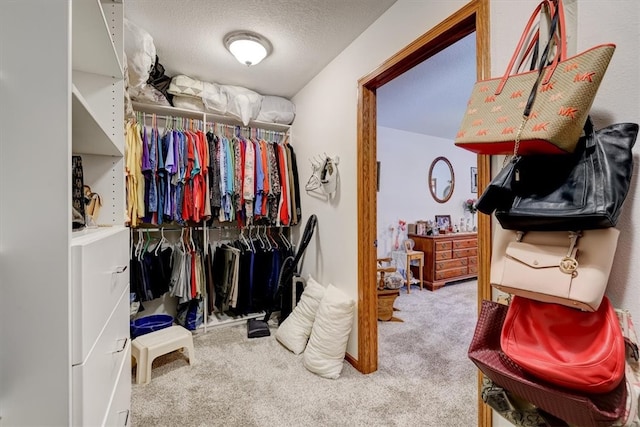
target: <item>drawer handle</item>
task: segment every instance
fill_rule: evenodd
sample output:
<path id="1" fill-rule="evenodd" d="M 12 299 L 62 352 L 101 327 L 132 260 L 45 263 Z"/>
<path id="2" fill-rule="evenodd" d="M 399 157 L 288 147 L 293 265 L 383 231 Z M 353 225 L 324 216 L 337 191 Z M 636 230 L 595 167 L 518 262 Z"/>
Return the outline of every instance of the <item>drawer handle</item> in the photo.
<path id="1" fill-rule="evenodd" d="M 120 274 L 126 271 L 127 269 L 127 265 L 122 266 L 116 267 L 116 268 L 113 272 L 113 274 Z"/>
<path id="2" fill-rule="evenodd" d="M 119 411 L 118 414 L 121 414 L 126 413 L 123 426 L 127 426 L 128 424 L 128 419 L 130 414 L 130 410 L 129 409 L 125 409 L 127 410 Z"/>
<path id="3" fill-rule="evenodd" d="M 122 340 L 118 340 L 123 342 L 122 348 L 119 349 L 114 351 L 113 353 L 118 353 L 124 351 L 127 345 L 128 341 L 129 338 L 127 337 Z"/>

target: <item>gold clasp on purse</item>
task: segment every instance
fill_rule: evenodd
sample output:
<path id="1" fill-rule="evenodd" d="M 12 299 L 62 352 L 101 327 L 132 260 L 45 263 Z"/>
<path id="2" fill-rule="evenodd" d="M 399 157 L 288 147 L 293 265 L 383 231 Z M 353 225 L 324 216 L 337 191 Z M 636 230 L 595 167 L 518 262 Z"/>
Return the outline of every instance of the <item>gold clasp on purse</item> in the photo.
<path id="1" fill-rule="evenodd" d="M 578 239 L 581 235 L 581 232 L 569 232 L 570 244 L 569 249 L 566 256 L 562 258 L 559 265 L 560 271 L 566 274 L 577 275 L 577 269 L 579 264 L 577 260 L 573 255 L 574 249 Z"/>

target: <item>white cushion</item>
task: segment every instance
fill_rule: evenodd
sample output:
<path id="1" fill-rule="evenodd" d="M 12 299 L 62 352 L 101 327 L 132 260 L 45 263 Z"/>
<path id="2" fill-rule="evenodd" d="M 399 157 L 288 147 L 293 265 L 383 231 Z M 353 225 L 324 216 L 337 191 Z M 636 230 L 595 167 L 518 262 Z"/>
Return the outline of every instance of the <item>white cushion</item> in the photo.
<path id="1" fill-rule="evenodd" d="M 173 77 L 168 88 L 167 92 L 174 95 L 183 96 L 188 96 L 201 99 L 204 89 L 204 83 L 200 80 L 195 79 L 185 75 L 177 75 Z"/>
<path id="2" fill-rule="evenodd" d="M 128 68 L 129 88 L 141 89 L 146 83 L 150 75 L 150 71 L 156 60 L 156 49 L 152 37 L 147 31 L 125 18 L 124 19 L 124 50 L 127 56 Z"/>
<path id="3" fill-rule="evenodd" d="M 291 313 L 278 328 L 275 335 L 276 339 L 284 346 L 295 354 L 299 354 L 303 352 L 307 344 L 320 302 L 325 294 L 325 287 L 309 276 L 299 302 Z"/>
<path id="4" fill-rule="evenodd" d="M 247 88 L 229 85 L 221 85 L 221 90 L 223 94 L 226 94 L 228 101 L 227 113 L 241 120 L 246 127 L 251 120 L 255 120 L 259 113 L 263 97 L 263 96 Z"/>
<path id="5" fill-rule="evenodd" d="M 307 346 L 304 352 L 304 365 L 308 370 L 326 378 L 337 379 L 340 375 L 342 368 L 348 340 L 352 328 L 355 306 L 355 301 L 333 285 L 329 284 L 318 309 Z"/>
<path id="6" fill-rule="evenodd" d="M 283 97 L 266 95 L 263 98 L 260 110 L 256 120 L 266 122 L 284 124 L 290 124 L 293 122 L 295 115 L 295 105 L 289 100 Z"/>
<path id="7" fill-rule="evenodd" d="M 190 96 L 174 95 L 173 99 L 173 103 L 174 107 L 178 108 L 191 110 L 195 111 L 204 112 L 205 106 L 201 99 Z"/>

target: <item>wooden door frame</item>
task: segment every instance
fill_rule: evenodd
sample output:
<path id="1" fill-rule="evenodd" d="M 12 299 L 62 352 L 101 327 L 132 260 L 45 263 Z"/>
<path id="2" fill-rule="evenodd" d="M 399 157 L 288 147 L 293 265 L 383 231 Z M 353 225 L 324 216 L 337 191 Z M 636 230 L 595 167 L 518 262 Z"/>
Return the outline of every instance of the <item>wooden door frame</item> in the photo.
<path id="1" fill-rule="evenodd" d="M 462 8 L 398 52 L 373 71 L 358 80 L 357 162 L 358 248 L 358 360 L 350 360 L 362 374 L 377 371 L 378 351 L 376 272 L 377 198 L 376 189 L 376 119 L 377 89 L 467 35 L 476 32 L 476 54 L 477 80 L 490 77 L 489 0 L 472 0 Z M 491 240 L 490 217 L 481 214 L 478 218 L 478 310 L 483 299 L 492 299 L 489 278 Z M 490 157 L 481 155 L 477 157 L 479 195 L 490 181 Z M 487 427 L 492 426 L 491 411 L 480 399 L 481 378 L 478 374 L 478 426 Z"/>

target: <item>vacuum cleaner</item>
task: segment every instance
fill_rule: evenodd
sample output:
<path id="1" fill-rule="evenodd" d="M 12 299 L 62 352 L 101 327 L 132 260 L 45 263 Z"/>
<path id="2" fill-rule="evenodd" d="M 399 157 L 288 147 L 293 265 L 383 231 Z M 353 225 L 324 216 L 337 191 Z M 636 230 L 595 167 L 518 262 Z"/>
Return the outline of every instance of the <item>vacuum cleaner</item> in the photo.
<path id="1" fill-rule="evenodd" d="M 248 338 L 256 338 L 270 336 L 270 331 L 268 322 L 274 310 L 274 304 L 280 301 L 280 314 L 279 323 L 282 323 L 291 311 L 282 301 L 283 290 L 292 285 L 292 281 L 295 275 L 298 274 L 298 265 L 313 235 L 317 222 L 317 218 L 315 214 L 310 216 L 306 223 L 299 247 L 294 256 L 289 256 L 284 260 L 279 274 L 278 285 L 273 299 L 268 306 L 266 313 L 263 319 L 249 319 L 247 323 L 247 334 Z M 295 296 L 299 298 L 300 294 Z"/>

